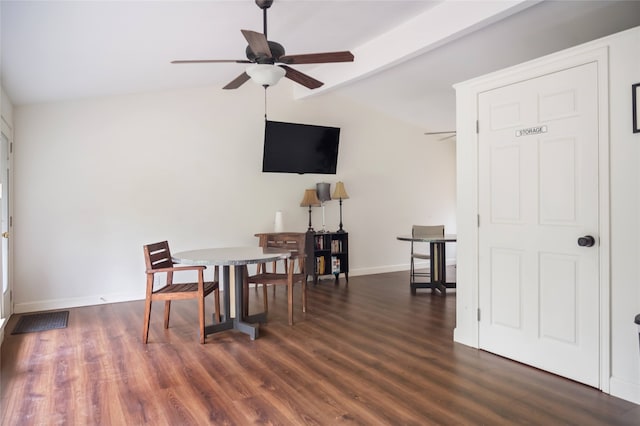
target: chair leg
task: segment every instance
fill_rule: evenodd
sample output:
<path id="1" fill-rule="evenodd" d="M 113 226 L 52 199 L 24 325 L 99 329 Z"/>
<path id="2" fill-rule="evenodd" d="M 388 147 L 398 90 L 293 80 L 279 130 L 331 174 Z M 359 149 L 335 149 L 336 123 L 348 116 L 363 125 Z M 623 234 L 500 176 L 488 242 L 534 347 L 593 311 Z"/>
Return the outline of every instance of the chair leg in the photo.
<path id="1" fill-rule="evenodd" d="M 248 294 L 249 288 L 248 278 L 249 276 L 248 268 L 246 265 L 243 269 L 243 290 L 242 309 L 243 311 L 241 317 L 242 318 L 249 315 L 249 292 Z M 257 286 L 256 289 L 257 291 Z"/>
<path id="2" fill-rule="evenodd" d="M 205 320 L 204 315 L 205 317 L 204 308 L 205 308 L 204 301 L 204 297 L 198 297 L 198 305 L 199 327 L 199 339 L 201 344 L 205 344 Z"/>
<path id="3" fill-rule="evenodd" d="M 243 282 L 242 309 L 242 313 L 241 318 L 243 318 L 249 314 L 249 308 L 248 283 L 246 280 Z M 236 297 L 238 297 L 237 294 Z"/>
<path id="4" fill-rule="evenodd" d="M 268 311 L 268 299 L 267 284 L 264 284 L 262 285 L 263 289 L 263 304 L 264 312 L 267 313 Z M 274 288 L 274 295 L 275 293 L 275 285 L 271 286 Z"/>
<path id="5" fill-rule="evenodd" d="M 214 290 L 214 302 L 215 314 L 216 322 L 219 323 L 221 322 L 220 305 L 220 300 L 219 289 Z"/>
<path id="6" fill-rule="evenodd" d="M 164 319 L 164 328 L 167 329 L 169 328 L 169 324 L 170 312 L 171 301 L 170 300 L 166 300 L 165 302 Z"/>
<path id="7" fill-rule="evenodd" d="M 143 334 L 142 339 L 144 344 L 146 344 L 148 340 L 149 325 L 150 321 L 151 310 L 151 306 L 152 302 L 150 298 L 147 298 L 145 302 L 144 324 L 143 325 Z"/>
<path id="8" fill-rule="evenodd" d="M 413 257 L 411 257 L 410 262 L 410 281 L 411 283 L 415 282 L 415 272 L 414 261 Z"/>
<path id="9" fill-rule="evenodd" d="M 306 277 L 302 282 L 302 311 L 305 312 L 306 312 L 307 308 L 307 294 Z"/>
<path id="10" fill-rule="evenodd" d="M 290 283 L 287 285 L 288 293 L 287 295 L 288 299 L 288 317 L 289 325 L 293 325 L 293 289 Z"/>

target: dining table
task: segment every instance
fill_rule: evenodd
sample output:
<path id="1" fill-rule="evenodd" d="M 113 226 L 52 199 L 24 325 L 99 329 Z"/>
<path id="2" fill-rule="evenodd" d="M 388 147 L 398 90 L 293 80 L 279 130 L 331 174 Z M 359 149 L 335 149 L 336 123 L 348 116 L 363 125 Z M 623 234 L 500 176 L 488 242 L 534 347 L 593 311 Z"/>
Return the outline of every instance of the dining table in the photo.
<path id="1" fill-rule="evenodd" d="M 243 310 L 244 272 L 247 265 L 275 261 L 289 258 L 291 253 L 287 250 L 251 246 L 247 247 L 208 248 L 177 252 L 172 254 L 172 259 L 175 263 L 199 266 L 222 266 L 223 300 L 224 312 L 219 323 L 205 324 L 205 336 L 228 330 L 237 330 L 250 336 L 251 340 L 255 340 L 259 334 L 259 323 L 266 322 L 266 312 L 246 316 Z M 235 296 L 234 301 L 235 313 L 231 309 L 230 266 L 234 267 Z"/>
<path id="2" fill-rule="evenodd" d="M 412 294 L 416 294 L 417 288 L 431 288 L 432 292 L 438 291 L 442 296 L 446 295 L 446 288 L 456 288 L 456 282 L 447 282 L 446 259 L 446 243 L 452 243 L 457 241 L 457 236 L 454 234 L 447 234 L 440 236 L 419 237 L 408 234 L 397 236 L 397 239 L 401 241 L 418 242 L 430 243 L 430 282 L 410 282 L 411 290 Z"/>

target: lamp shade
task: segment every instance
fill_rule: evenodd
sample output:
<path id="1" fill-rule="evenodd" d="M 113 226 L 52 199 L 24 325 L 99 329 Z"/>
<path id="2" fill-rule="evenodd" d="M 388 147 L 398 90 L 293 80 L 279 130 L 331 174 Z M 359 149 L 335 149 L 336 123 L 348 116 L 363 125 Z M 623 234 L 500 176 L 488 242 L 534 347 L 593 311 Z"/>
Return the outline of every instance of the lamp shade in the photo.
<path id="1" fill-rule="evenodd" d="M 323 202 L 331 200 L 330 191 L 330 184 L 328 183 L 317 183 L 316 185 L 316 189 L 317 195 L 320 201 Z"/>
<path id="2" fill-rule="evenodd" d="M 246 72 L 256 84 L 263 86 L 272 86 L 278 83 L 279 81 L 286 73 L 284 69 L 278 66 L 269 64 L 257 64 L 247 67 Z"/>
<path id="3" fill-rule="evenodd" d="M 317 196 L 316 191 L 315 189 L 306 189 L 304 195 L 303 199 L 300 204 L 300 206 L 304 207 L 319 206 L 322 204 L 321 203 Z"/>
<path id="4" fill-rule="evenodd" d="M 332 197 L 334 199 L 348 199 L 349 197 L 344 186 L 343 182 L 339 181 L 338 183 L 337 181 Z"/>

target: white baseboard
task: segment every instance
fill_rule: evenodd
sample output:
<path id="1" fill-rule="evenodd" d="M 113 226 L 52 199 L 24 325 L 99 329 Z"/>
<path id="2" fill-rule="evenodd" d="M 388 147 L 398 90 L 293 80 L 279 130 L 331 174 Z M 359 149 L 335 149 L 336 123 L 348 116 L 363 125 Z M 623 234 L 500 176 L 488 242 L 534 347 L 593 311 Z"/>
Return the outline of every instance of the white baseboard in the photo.
<path id="1" fill-rule="evenodd" d="M 355 268 L 350 269 L 349 274 L 351 276 L 357 276 L 377 274 L 383 273 L 403 271 L 409 271 L 409 265 L 391 265 L 389 266 L 374 267 L 362 268 Z"/>
<path id="2" fill-rule="evenodd" d="M 640 383 L 635 382 L 629 382 L 625 380 L 619 379 L 613 376 L 610 380 L 610 395 L 632 402 L 636 404 L 640 404 Z"/>
<path id="3" fill-rule="evenodd" d="M 57 299 L 51 300 L 44 300 L 25 303 L 16 303 L 14 307 L 14 314 L 22 313 L 35 312 L 59 309 L 115 303 L 131 301 L 144 299 L 144 293 L 137 292 L 135 293 L 126 293 L 106 295 L 97 295 L 78 298 Z"/>
<path id="4" fill-rule="evenodd" d="M 107 295 L 98 295 L 79 298 L 75 298 L 47 300 L 25 303 L 16 303 L 14 307 L 14 313 L 17 314 L 71 308 L 105 304 L 144 300 L 145 297 L 144 292 L 137 292 L 135 293 L 123 293 Z"/>
<path id="5" fill-rule="evenodd" d="M 16 303 L 14 307 L 14 313 L 18 314 L 68 308 L 88 306 L 113 303 L 125 302 L 144 299 L 144 290 L 135 292 L 101 295 L 94 295 L 76 298 L 67 298 L 35 301 L 23 303 Z M 370 275 L 393 272 L 409 271 L 409 263 L 405 264 L 381 266 L 377 267 L 356 268 L 350 270 L 349 275 L 354 276 Z M 416 263 L 417 268 L 429 268 L 428 262 Z M 455 264 L 455 259 L 447 260 L 447 265 Z"/>
<path id="6" fill-rule="evenodd" d="M 4 337 L 6 325 L 8 321 L 6 320 L 9 318 L 0 318 L 0 347 L 1 347 Z M 1 365 L 1 361 L 0 359 L 0 363 Z"/>
<path id="7" fill-rule="evenodd" d="M 411 265 L 407 264 L 394 265 L 390 265 L 377 267 L 359 268 L 351 269 L 349 273 L 350 276 L 355 276 L 376 274 L 394 272 L 409 271 Z M 415 264 L 416 268 L 421 269 L 429 269 L 430 266 L 428 261 L 421 262 L 416 262 Z M 446 264 L 451 266 L 456 264 L 456 259 L 447 259 Z"/>

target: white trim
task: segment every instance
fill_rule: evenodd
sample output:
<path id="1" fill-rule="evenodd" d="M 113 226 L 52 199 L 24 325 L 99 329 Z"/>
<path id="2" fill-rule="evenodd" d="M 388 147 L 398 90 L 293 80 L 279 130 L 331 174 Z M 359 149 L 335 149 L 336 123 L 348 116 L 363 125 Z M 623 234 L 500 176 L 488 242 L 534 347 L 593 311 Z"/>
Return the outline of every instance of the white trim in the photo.
<path id="1" fill-rule="evenodd" d="M 6 134 L 8 131 L 10 135 L 12 131 L 12 127 L 10 123 L 5 119 L 4 115 L 0 115 L 0 118 L 2 122 L 1 127 L 2 125 L 2 131 Z"/>
<path id="2" fill-rule="evenodd" d="M 19 314 L 59 309 L 125 302 L 140 300 L 144 300 L 145 296 L 143 291 L 137 291 L 139 292 L 110 294 L 99 296 L 93 296 L 78 298 L 55 299 L 43 300 L 26 303 L 19 303 L 14 305 L 14 313 Z M 371 275 L 385 273 L 409 271 L 409 264 L 402 264 L 398 265 L 391 265 L 376 267 L 359 268 L 350 270 L 349 277 L 358 276 Z M 455 259 L 446 260 L 448 265 L 455 265 Z M 429 264 L 426 263 L 420 267 L 429 268 Z M 408 289 L 408 282 L 406 284 Z"/>
<path id="3" fill-rule="evenodd" d="M 38 301 L 27 303 L 14 304 L 14 313 L 18 314 L 68 308 L 88 306 L 124 302 L 139 300 L 144 300 L 145 297 L 144 292 L 138 292 L 134 293 L 125 293 L 105 295 L 97 297 L 93 296 L 81 298 L 55 299 Z"/>
<path id="4" fill-rule="evenodd" d="M 5 331 L 6 326 L 8 322 L 8 318 L 0 318 L 0 348 L 4 339 Z"/>
<path id="5" fill-rule="evenodd" d="M 4 330 L 10 317 L 14 312 L 13 302 L 9 303 L 9 307 L 8 312 L 4 312 L 4 307 L 5 302 L 1 294 L 0 295 L 0 302 L 3 306 L 0 306 L 0 345 L 2 345 L 4 337 Z M 13 215 L 13 202 L 14 198 L 13 193 L 13 154 L 9 150 L 9 162 L 8 166 L 10 175 L 9 178 L 9 209 L 8 213 L 10 217 Z M 8 290 L 11 295 L 14 289 L 13 282 L 13 243 L 10 238 L 8 246 L 8 256 L 9 261 L 7 274 L 8 278 Z M 6 136 L 11 147 L 14 141 L 12 125 L 8 122 L 4 115 L 0 114 L 0 132 Z M 12 233 L 12 228 L 8 230 Z M 2 292 L 2 288 L 0 288 L 0 292 Z"/>
<path id="6" fill-rule="evenodd" d="M 609 50 L 607 45 L 593 53 L 598 56 L 596 60 L 598 67 L 598 109 L 599 117 L 598 121 L 599 129 L 599 170 L 598 174 L 599 184 L 599 265 L 600 275 L 599 279 L 600 287 L 600 346 L 599 350 L 600 360 L 600 390 L 609 393 L 610 389 L 611 365 L 611 313 L 610 309 L 611 297 L 611 277 L 610 262 L 611 258 L 610 229 L 610 164 L 609 113 L 610 109 L 609 102 Z"/>
<path id="7" fill-rule="evenodd" d="M 457 255 L 458 261 L 457 274 L 456 326 L 454 330 L 454 341 L 477 348 L 479 344 L 477 328 L 477 318 L 478 296 L 477 292 L 478 274 L 478 190 L 477 186 L 478 166 L 477 162 L 478 154 L 478 143 L 476 129 L 476 117 L 478 116 L 477 103 L 467 101 L 471 99 L 476 99 L 477 95 L 471 87 L 463 85 L 456 87 L 456 123 L 457 137 L 456 145 L 457 193 Z"/>
<path id="8" fill-rule="evenodd" d="M 623 399 L 637 403 L 640 401 L 640 386 L 636 383 L 631 382 L 612 377 L 610 380 L 610 394 Z"/>
<path id="9" fill-rule="evenodd" d="M 609 393 L 611 348 L 610 337 L 610 229 L 609 201 L 610 185 L 609 154 L 609 120 L 608 41 L 603 40 L 567 50 L 465 82 L 454 85 L 457 98 L 457 121 L 458 217 L 458 274 L 457 323 L 454 332 L 454 341 L 478 348 L 479 343 L 477 313 L 479 307 L 478 294 L 478 258 L 479 254 L 477 218 L 479 213 L 477 184 L 478 178 L 478 137 L 475 126 L 478 115 L 478 97 L 480 93 L 595 61 L 598 66 L 599 165 L 599 169 L 600 284 L 600 381 L 599 389 Z"/>

